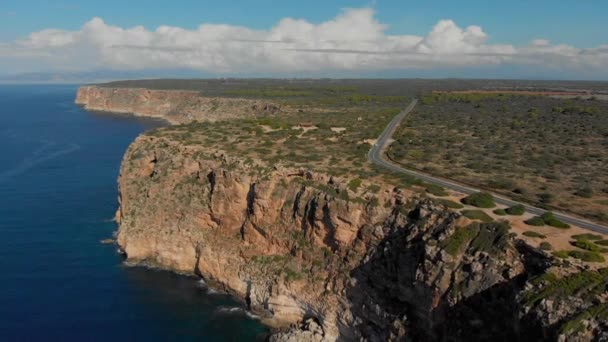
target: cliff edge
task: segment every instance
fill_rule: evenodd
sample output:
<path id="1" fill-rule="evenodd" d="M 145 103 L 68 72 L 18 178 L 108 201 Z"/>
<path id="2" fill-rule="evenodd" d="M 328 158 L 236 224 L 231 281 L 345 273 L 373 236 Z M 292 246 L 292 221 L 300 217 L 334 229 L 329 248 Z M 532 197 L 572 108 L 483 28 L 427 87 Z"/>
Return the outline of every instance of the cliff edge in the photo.
<path id="1" fill-rule="evenodd" d="M 127 113 L 164 119 L 176 125 L 144 133 L 131 144 L 123 159 L 120 172 L 117 243 L 130 263 L 154 266 L 203 278 L 209 285 L 241 298 L 265 323 L 278 329 L 269 341 L 345 341 L 528 340 L 607 340 L 608 325 L 608 270 L 558 259 L 518 238 L 506 221 L 483 222 L 468 219 L 447 207 L 459 203 L 428 197 L 423 183 L 399 175 L 385 174 L 365 162 L 371 136 L 375 138 L 401 105 L 402 98 L 356 94 L 349 88 L 309 88 L 309 100 L 281 101 L 282 105 L 262 100 L 207 96 L 197 91 L 114 88 L 106 86 L 81 86 L 75 101 L 90 110 Z M 288 97 L 302 93 L 284 88 L 278 93 Z"/>
<path id="2" fill-rule="evenodd" d="M 251 310 L 259 314 L 265 323 L 278 328 L 292 327 L 273 336 L 272 341 L 304 340 L 310 341 L 359 340 L 373 341 L 490 339 L 498 335 L 505 339 L 540 339 L 560 336 L 598 336 L 603 330 L 601 320 L 586 326 L 590 329 L 564 331 L 562 327 L 568 319 L 593 306 L 593 297 L 567 310 L 569 299 L 547 291 L 560 277 L 546 277 L 553 264 L 551 257 L 514 239 L 506 223 L 473 223 L 412 191 L 384 187 L 371 196 L 366 185 L 352 191 L 342 179 L 302 169 L 293 169 L 241 160 L 222 151 L 185 144 L 162 136 L 147 134 L 139 137 L 129 148 L 122 163 L 119 181 L 120 197 L 118 243 L 130 262 L 152 265 L 201 277 L 207 282 L 243 299 Z M 605 279 L 600 278 L 597 283 L 600 289 Z"/>
<path id="3" fill-rule="evenodd" d="M 96 86 L 83 86 L 78 89 L 75 103 L 81 105 L 87 110 L 120 113 L 128 113 L 141 116 L 164 119 L 173 124 L 181 124 L 196 121 L 215 121 L 246 117 L 276 112 L 280 110 L 280 106 L 276 104 L 259 100 L 219 97 L 207 97 L 196 91 L 172 90 L 154 90 L 139 88 L 112 88 Z"/>

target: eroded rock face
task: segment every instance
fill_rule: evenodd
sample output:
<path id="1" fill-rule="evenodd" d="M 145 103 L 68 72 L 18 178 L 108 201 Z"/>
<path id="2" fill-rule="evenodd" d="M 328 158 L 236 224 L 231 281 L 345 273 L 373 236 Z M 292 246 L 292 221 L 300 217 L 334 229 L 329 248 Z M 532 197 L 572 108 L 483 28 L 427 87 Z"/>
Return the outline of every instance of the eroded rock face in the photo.
<path id="1" fill-rule="evenodd" d="M 324 334 L 322 327 L 313 319 L 309 318 L 299 326 L 286 332 L 280 332 L 275 334 L 269 338 L 269 342 L 321 342 L 326 340 Z"/>
<path id="2" fill-rule="evenodd" d="M 92 86 L 84 86 L 79 88 L 75 102 L 90 110 L 104 111 L 118 113 L 132 113 L 137 115 L 164 119 L 174 124 L 187 123 L 195 120 L 202 121 L 214 121 L 238 118 L 276 112 L 280 111 L 280 106 L 259 100 L 212 97 L 206 97 L 195 91 L 154 90 L 135 88 L 111 88 Z"/>
<path id="3" fill-rule="evenodd" d="M 548 339 L 563 341 L 605 341 L 608 336 L 608 268 L 594 269 L 581 269 L 562 265 L 548 269 L 544 274 L 527 283 L 524 291 L 519 294 L 519 300 L 522 304 L 522 313 L 525 321 L 538 322 L 540 329 L 539 333 Z"/>
<path id="4" fill-rule="evenodd" d="M 458 214 L 436 206 L 429 200 L 416 197 L 413 193 L 384 188 L 374 195 L 378 201 L 371 201 L 367 194 L 344 196 L 347 181 L 308 171 L 250 165 L 220 153 L 212 153 L 160 137 L 143 135 L 131 145 L 123 160 L 120 178 L 120 208 L 116 217 L 120 224 L 117 241 L 131 262 L 147 263 L 176 271 L 198 275 L 241 298 L 271 326 L 294 328 L 275 338 L 290 340 L 306 335 L 311 341 L 356 340 L 382 341 L 409 338 L 434 340 L 488 336 L 498 331 L 505 336 L 519 336 L 519 310 L 515 296 L 524 283 L 520 279 L 526 272 L 525 256 L 516 248 L 507 228 L 501 224 L 474 224 L 463 228 Z M 318 322 L 318 329 L 310 322 Z"/>

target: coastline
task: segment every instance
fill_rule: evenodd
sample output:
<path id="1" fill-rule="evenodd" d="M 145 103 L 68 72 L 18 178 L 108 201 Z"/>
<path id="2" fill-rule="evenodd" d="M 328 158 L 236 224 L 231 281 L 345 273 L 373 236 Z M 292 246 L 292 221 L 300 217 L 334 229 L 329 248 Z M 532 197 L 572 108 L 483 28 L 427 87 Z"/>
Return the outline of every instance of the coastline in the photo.
<path id="1" fill-rule="evenodd" d="M 254 117 L 261 114 L 274 113 L 281 109 L 279 105 L 272 102 L 240 98 L 207 97 L 196 91 L 184 90 L 153 90 L 141 88 L 108 88 L 96 86 L 83 86 L 78 89 L 75 102 L 86 110 L 128 114 L 145 117 L 161 118 L 174 125 L 192 122 L 217 121 L 245 117 Z"/>
<path id="2" fill-rule="evenodd" d="M 525 305 L 501 301 L 520 298 L 524 290 L 522 281 L 539 275 L 538 264 L 545 271 L 554 266 L 550 255 L 516 238 L 500 223 L 475 223 L 408 190 L 380 188 L 374 206 L 369 197 L 355 191 L 344 199 L 336 195 L 347 192 L 347 180 L 308 170 L 284 169 L 278 166 L 245 163 L 237 156 L 180 141 L 180 135 L 143 134 L 134 141 L 124 155 L 119 179 L 118 244 L 126 256 L 126 262 L 193 276 L 241 301 L 267 326 L 278 332 L 301 333 L 311 333 L 322 340 L 353 339 L 365 336 L 381 339 L 400 339 L 410 330 L 426 338 L 439 338 L 443 332 L 469 323 L 448 321 L 451 316 L 473 315 L 469 321 L 480 320 L 504 329 L 519 326 L 519 318 L 504 322 L 497 320 L 496 312 L 482 307 Z M 137 116 L 179 120 L 197 120 L 190 116 L 178 115 L 174 110 L 150 112 L 141 103 L 117 96 L 103 104 L 104 108 L 118 108 Z M 453 249 L 450 245 L 463 229 L 472 229 L 471 247 L 479 236 L 499 244 L 482 247 Z M 506 290 L 511 292 L 507 299 L 485 300 Z M 90 109 L 98 100 L 87 97 L 79 103 Z M 566 275 L 577 268 L 567 265 L 556 270 Z M 235 116 L 252 115 L 249 103 L 246 111 Z M 352 202 L 347 198 L 361 198 L 360 202 Z M 137 89 L 138 96 L 147 90 Z M 147 110 L 129 111 L 125 108 Z"/>

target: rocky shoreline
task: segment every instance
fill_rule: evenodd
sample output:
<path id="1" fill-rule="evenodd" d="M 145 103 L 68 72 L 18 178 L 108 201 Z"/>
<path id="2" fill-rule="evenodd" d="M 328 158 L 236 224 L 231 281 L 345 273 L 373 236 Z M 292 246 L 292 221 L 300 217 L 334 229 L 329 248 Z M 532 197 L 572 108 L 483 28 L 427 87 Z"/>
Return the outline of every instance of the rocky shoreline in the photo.
<path id="1" fill-rule="evenodd" d="M 301 332 L 313 340 L 400 340 L 407 336 L 422 340 L 489 338 L 495 334 L 517 338 L 548 335 L 552 331 L 538 322 L 522 321 L 525 305 L 517 299 L 526 289 L 527 280 L 543 274 L 554 264 L 551 257 L 515 239 L 501 223 L 469 224 L 458 215 L 410 192 L 383 188 L 377 195 L 379 206 L 367 201 L 345 200 L 342 194 L 349 191 L 343 180 L 314 172 L 273 167 L 263 170 L 221 153 L 203 154 L 196 148 L 153 136 L 141 136 L 129 148 L 121 168 L 118 242 L 130 261 L 150 263 L 171 270 L 197 275 L 245 301 L 251 310 L 262 317 L 263 322 L 274 327 L 299 327 L 281 335 L 288 341 Z"/>
<path id="2" fill-rule="evenodd" d="M 125 154 L 120 169 L 117 242 L 129 262 L 149 265 L 196 276 L 239 298 L 268 325 L 279 330 L 270 341 L 367 341 L 499 339 L 504 340 L 566 340 L 582 341 L 605 338 L 606 324 L 602 319 L 607 315 L 605 290 L 608 276 L 604 270 L 580 269 L 526 244 L 510 233 L 508 224 L 472 222 L 412 190 L 385 187 L 371 193 L 365 181 L 358 190 L 349 189 L 347 180 L 308 170 L 287 168 L 243 160 L 238 156 L 149 133 L 137 138 Z M 103 107 L 107 110 L 117 107 L 80 98 L 91 108 Z M 565 293 L 561 288 L 576 289 Z"/>

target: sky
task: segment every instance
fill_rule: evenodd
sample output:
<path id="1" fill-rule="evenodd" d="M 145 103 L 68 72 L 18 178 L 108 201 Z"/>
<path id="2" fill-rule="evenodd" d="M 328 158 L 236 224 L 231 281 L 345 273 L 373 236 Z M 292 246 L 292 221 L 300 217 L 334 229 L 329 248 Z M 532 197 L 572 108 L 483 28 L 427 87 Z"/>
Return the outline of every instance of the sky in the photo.
<path id="1" fill-rule="evenodd" d="M 171 70 L 190 71 L 192 75 L 213 76 L 412 77 L 536 78 L 559 79 L 608 79 L 608 24 L 605 19 L 608 4 L 606 0 L 559 1 L 417 0 L 371 0 L 365 1 L 321 0 L 293 1 L 289 0 L 177 1 L 106 0 L 102 1 L 1 0 L 0 5 L 0 74 L 40 72 L 90 72 L 104 70 L 138 71 Z"/>

